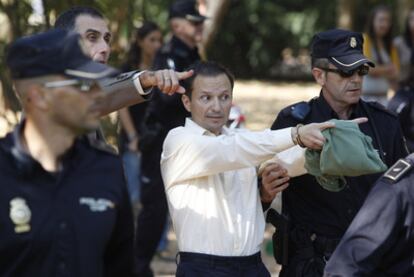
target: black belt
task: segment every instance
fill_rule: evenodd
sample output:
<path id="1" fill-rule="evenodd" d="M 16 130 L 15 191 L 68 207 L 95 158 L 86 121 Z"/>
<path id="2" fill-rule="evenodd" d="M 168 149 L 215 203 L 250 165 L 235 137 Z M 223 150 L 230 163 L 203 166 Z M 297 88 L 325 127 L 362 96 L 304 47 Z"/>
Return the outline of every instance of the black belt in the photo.
<path id="1" fill-rule="evenodd" d="M 260 252 L 253 255 L 247 256 L 220 256 L 189 252 L 179 252 L 178 254 L 180 262 L 191 262 L 208 264 L 212 266 L 217 265 L 225 266 L 230 265 L 257 265 L 262 263 Z"/>

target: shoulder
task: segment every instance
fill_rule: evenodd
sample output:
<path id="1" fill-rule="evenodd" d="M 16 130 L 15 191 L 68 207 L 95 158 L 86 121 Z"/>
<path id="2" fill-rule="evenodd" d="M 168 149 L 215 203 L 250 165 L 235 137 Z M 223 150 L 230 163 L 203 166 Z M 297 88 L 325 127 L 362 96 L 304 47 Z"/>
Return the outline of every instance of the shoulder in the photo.
<path id="1" fill-rule="evenodd" d="M 371 101 L 367 101 L 363 103 L 365 103 L 368 109 L 370 109 L 371 112 L 373 112 L 373 116 L 382 116 L 390 119 L 397 120 L 397 114 L 394 112 L 389 110 L 385 107 L 377 102 Z"/>
<path id="2" fill-rule="evenodd" d="M 313 98 L 312 100 L 308 102 L 302 101 L 288 106 L 281 110 L 278 116 L 279 119 L 287 120 L 291 120 L 299 123 L 305 121 L 311 113 L 312 109 L 312 104 Z"/>
<path id="3" fill-rule="evenodd" d="M 92 138 L 88 136 L 86 136 L 80 140 L 85 146 L 89 148 L 93 151 L 99 154 L 104 155 L 115 157 L 119 156 L 118 155 L 118 153 L 115 148 L 104 141 L 97 139 Z"/>
<path id="4" fill-rule="evenodd" d="M 403 183 L 403 179 L 406 177 L 410 177 L 413 176 L 414 154 L 413 152 L 412 154 L 403 159 L 400 159 L 385 172 L 383 176 L 383 179 L 387 180 L 390 184 L 394 184 Z"/>

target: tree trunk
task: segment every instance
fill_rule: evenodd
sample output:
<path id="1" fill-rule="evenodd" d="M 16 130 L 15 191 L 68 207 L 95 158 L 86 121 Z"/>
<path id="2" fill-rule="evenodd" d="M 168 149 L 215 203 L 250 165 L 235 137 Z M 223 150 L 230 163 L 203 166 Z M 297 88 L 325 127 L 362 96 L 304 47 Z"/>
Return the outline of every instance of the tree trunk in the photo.
<path id="1" fill-rule="evenodd" d="M 209 47 L 214 40 L 214 38 L 218 31 L 221 23 L 224 17 L 228 11 L 232 0 L 198 0 L 200 13 L 208 17 L 204 24 L 203 39 L 200 48 L 201 55 L 203 59 L 207 58 L 206 52 Z"/>
<path id="2" fill-rule="evenodd" d="M 352 30 L 353 26 L 353 21 L 355 5 L 355 0 L 339 0 L 337 3 L 337 11 L 338 17 L 337 26 L 340 28 L 345 29 Z"/>

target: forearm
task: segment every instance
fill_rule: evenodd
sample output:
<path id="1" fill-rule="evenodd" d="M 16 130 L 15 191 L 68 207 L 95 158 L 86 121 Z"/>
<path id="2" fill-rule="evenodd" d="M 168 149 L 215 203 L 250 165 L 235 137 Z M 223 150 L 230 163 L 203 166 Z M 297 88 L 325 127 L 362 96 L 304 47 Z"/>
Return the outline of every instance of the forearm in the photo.
<path id="1" fill-rule="evenodd" d="M 146 101 L 150 96 L 149 92 L 144 92 L 144 91 L 139 82 L 139 78 L 135 74 L 138 72 L 134 71 L 121 74 L 114 78 L 108 78 L 101 81 L 100 84 L 104 92 L 104 96 L 102 100 L 98 101 L 96 109 L 100 111 L 102 116 L 106 115 L 119 109 L 123 108 Z"/>
<path id="2" fill-rule="evenodd" d="M 137 135 L 137 132 L 133 123 L 133 119 L 132 119 L 130 114 L 127 108 L 122 108 L 119 112 L 120 124 L 121 122 L 122 127 L 127 135 L 129 137 L 133 135 Z"/>

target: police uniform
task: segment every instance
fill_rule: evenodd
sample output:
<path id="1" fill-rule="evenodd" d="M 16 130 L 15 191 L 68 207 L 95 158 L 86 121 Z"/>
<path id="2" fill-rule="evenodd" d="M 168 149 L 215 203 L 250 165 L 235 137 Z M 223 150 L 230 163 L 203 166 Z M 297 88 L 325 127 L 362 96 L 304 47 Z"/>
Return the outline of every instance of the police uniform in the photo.
<path id="1" fill-rule="evenodd" d="M 313 176 L 308 174 L 290 179 L 290 186 L 282 193 L 282 211 L 290 220 L 288 256 L 288 262 L 282 268 L 281 276 L 322 276 L 325 262 L 331 254 L 360 207 L 372 186 L 380 174 L 367 175 L 356 177 L 346 177 L 346 188 L 339 192 L 331 192 L 322 188 Z M 354 105 L 349 119 L 361 117 L 367 117 L 369 121 L 359 125 L 361 131 L 372 138 L 374 148 L 378 150 L 381 157 L 386 165 L 390 166 L 400 158 L 407 154 L 401 131 L 396 116 L 377 103 L 360 101 Z M 270 129 L 278 129 L 295 126 L 299 123 L 303 124 L 323 122 L 338 117 L 325 99 L 322 92 L 319 96 L 309 101 L 297 103 L 282 110 Z M 313 54 L 324 56 L 317 51 L 320 45 L 323 51 L 337 51 L 347 53 L 349 46 L 351 54 L 363 64 L 369 62 L 362 55 L 362 36 L 357 33 L 339 30 L 335 30 L 322 33 L 322 38 L 315 36 L 313 42 Z M 355 41 L 360 44 L 360 48 L 357 52 L 349 43 Z M 352 63 L 352 59 L 345 62 Z"/>
<path id="2" fill-rule="evenodd" d="M 0 141 L 0 276 L 131 276 L 133 261 L 133 221 L 131 207 L 123 175 L 122 164 L 118 156 L 103 143 L 92 145 L 85 135 L 78 139 L 58 158 L 58 169 L 54 171 L 46 171 L 38 161 L 30 155 L 24 143 L 23 138 L 28 142 L 32 138 L 24 134 L 25 125 L 30 121 L 32 126 L 36 124 L 46 129 L 43 122 L 54 118 L 50 113 L 40 120 L 34 114 L 40 114 L 35 105 L 30 105 L 32 112 L 28 112 L 25 120 L 15 127 L 14 131 Z M 14 80 L 30 82 L 30 78 L 36 78 L 59 74 L 66 79 L 43 83 L 44 86 L 61 83 L 58 87 L 77 85 L 76 81 L 83 80 L 78 92 L 89 93 L 88 84 L 117 73 L 115 69 L 93 61 L 82 52 L 79 35 L 62 30 L 52 30 L 19 39 L 10 46 L 7 55 L 7 62 Z M 42 93 L 55 93 L 55 91 L 42 90 Z"/>
<path id="3" fill-rule="evenodd" d="M 171 96 L 163 94 L 158 90 L 155 90 L 147 108 L 140 139 L 140 147 L 142 155 L 142 186 L 141 197 L 142 209 L 138 217 L 137 223 L 136 246 L 137 251 L 136 256 L 137 265 L 136 272 L 139 276 L 152 276 L 150 265 L 151 260 L 155 252 L 162 234 L 167 219 L 168 207 L 161 175 L 160 166 L 160 162 L 163 142 L 169 130 L 179 126 L 184 125 L 185 120 L 190 114 L 184 107 L 182 103 L 180 94 L 175 94 Z M 200 60 L 200 58 L 197 47 L 191 48 L 177 37 L 173 36 L 170 41 L 161 48 L 157 54 L 154 61 L 153 69 L 172 69 L 180 72 L 185 70 L 194 63 Z M 196 8 L 196 1 L 192 0 L 183 0 L 174 2 L 171 6 L 169 13 L 169 18 L 181 17 L 191 21 L 203 22 L 206 18 L 200 15 Z"/>
<path id="4" fill-rule="evenodd" d="M 390 100 L 388 104 L 387 108 L 397 114 L 404 136 L 406 139 L 407 146 L 410 153 L 414 152 L 414 106 L 413 108 L 414 100 L 414 89 L 412 85 L 408 84 L 401 87 Z"/>
<path id="5" fill-rule="evenodd" d="M 368 196 L 364 204 L 358 213 L 326 266 L 325 277 L 342 276 L 414 276 L 414 172 L 413 168 L 414 162 L 414 153 L 406 158 L 400 160 L 383 175 L 378 181 Z"/>
<path id="6" fill-rule="evenodd" d="M 103 276 L 129 276 L 132 265 L 133 237 L 133 221 L 127 191 L 123 181 L 123 170 L 118 157 L 100 146 L 94 147 L 85 139 L 77 140 L 74 145 L 63 157 L 61 170 L 57 173 L 51 173 L 44 170 L 23 148 L 20 135 L 24 122 L 0 141 L 0 174 L 1 178 L 0 195 L 0 257 L 0 276 Z"/>

